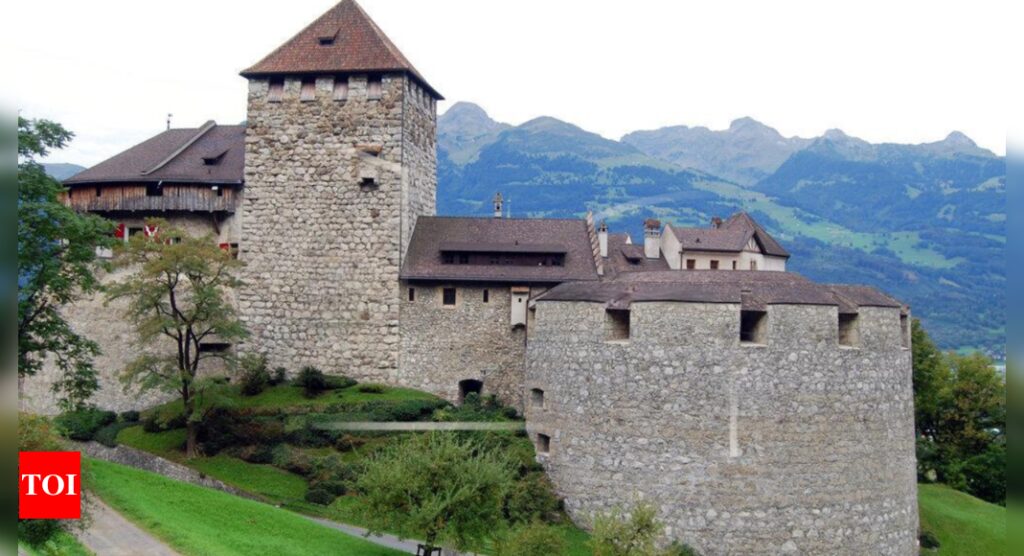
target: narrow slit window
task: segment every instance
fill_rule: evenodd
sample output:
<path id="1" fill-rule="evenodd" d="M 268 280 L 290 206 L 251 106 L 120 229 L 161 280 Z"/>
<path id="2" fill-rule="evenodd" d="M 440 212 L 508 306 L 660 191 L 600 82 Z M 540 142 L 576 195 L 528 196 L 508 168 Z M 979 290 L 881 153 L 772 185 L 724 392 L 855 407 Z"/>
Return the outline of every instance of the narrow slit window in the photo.
<path id="1" fill-rule="evenodd" d="M 415 288 L 408 288 L 408 301 L 410 302 L 414 302 L 416 298 L 416 293 Z"/>
<path id="2" fill-rule="evenodd" d="M 732 270 L 736 270 L 737 268 L 737 261 L 733 260 L 731 266 Z"/>
<path id="3" fill-rule="evenodd" d="M 544 390 L 537 388 L 533 388 L 535 389 L 531 389 L 531 402 L 533 407 L 538 408 L 544 408 Z"/>
<path id="4" fill-rule="evenodd" d="M 284 89 L 284 79 L 273 79 L 269 81 L 268 101 L 274 102 L 278 102 L 283 99 Z"/>
<path id="5" fill-rule="evenodd" d="M 854 314 L 838 314 L 838 341 L 841 346 L 855 347 L 859 345 L 858 315 Z"/>
<path id="6" fill-rule="evenodd" d="M 308 78 L 303 80 L 301 84 L 300 97 L 300 101 L 314 101 L 316 94 L 316 84 L 314 79 Z"/>
<path id="7" fill-rule="evenodd" d="M 457 293 L 455 288 L 443 288 L 442 302 L 444 306 L 456 306 Z"/>
<path id="8" fill-rule="evenodd" d="M 757 262 L 752 260 L 751 262 L 750 260 L 750 270 L 757 270 Z"/>
<path id="9" fill-rule="evenodd" d="M 902 348 L 911 348 L 911 330 L 909 318 L 908 314 L 901 314 L 900 319 Z"/>
<path id="10" fill-rule="evenodd" d="M 347 77 L 340 76 L 334 79 L 333 98 L 336 101 L 345 101 L 348 99 L 349 91 L 349 86 Z"/>
<path id="11" fill-rule="evenodd" d="M 607 341 L 624 341 L 630 339 L 630 311 L 618 309 L 606 309 L 605 337 Z"/>
<path id="12" fill-rule="evenodd" d="M 100 186 L 96 186 L 95 189 L 95 197 L 97 197 L 97 198 L 101 197 L 102 189 Z"/>
<path id="13" fill-rule="evenodd" d="M 376 100 L 382 98 L 382 82 L 380 77 L 371 77 L 367 83 L 367 98 L 371 100 Z"/>
<path id="14" fill-rule="evenodd" d="M 489 291 L 488 289 L 484 289 L 482 295 L 484 304 L 485 303 L 489 303 Z"/>
<path id="15" fill-rule="evenodd" d="M 536 441 L 536 449 L 538 453 L 543 454 L 548 454 L 550 451 L 550 436 L 545 434 L 537 434 Z"/>
<path id="16" fill-rule="evenodd" d="M 740 337 L 740 343 L 747 344 L 762 345 L 766 343 L 767 331 L 767 314 L 765 311 L 741 310 Z"/>

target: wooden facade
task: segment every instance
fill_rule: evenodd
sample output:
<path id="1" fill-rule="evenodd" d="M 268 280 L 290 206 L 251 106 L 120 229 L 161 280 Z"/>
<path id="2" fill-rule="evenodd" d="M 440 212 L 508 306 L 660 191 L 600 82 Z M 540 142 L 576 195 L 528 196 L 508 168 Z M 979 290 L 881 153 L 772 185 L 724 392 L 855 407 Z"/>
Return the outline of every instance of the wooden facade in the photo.
<path id="1" fill-rule="evenodd" d="M 221 185 L 215 190 L 209 184 L 163 184 L 159 188 L 154 184 L 136 183 L 108 184 L 84 184 L 72 186 L 65 197 L 65 202 L 76 210 L 89 212 L 142 211 L 178 211 L 235 213 L 238 197 L 238 192 L 233 185 Z"/>

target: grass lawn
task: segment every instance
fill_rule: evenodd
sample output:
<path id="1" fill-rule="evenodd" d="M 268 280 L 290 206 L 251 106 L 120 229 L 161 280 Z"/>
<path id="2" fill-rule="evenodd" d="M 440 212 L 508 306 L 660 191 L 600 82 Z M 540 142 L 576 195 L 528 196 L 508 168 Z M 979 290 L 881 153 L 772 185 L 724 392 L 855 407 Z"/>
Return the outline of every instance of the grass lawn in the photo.
<path id="1" fill-rule="evenodd" d="M 922 554 L 938 554 L 942 556 L 974 556 L 978 555 L 995 556 L 1007 554 L 1006 515 L 1005 508 L 981 500 L 939 484 L 919 484 L 919 502 L 921 525 L 922 529 L 932 531 L 940 539 L 940 547 L 937 552 L 923 551 Z"/>
<path id="2" fill-rule="evenodd" d="M 129 519 L 183 554 L 223 555 L 274 554 L 314 555 L 331 554 L 392 555 L 400 553 L 316 524 L 285 510 L 220 492 L 173 480 L 151 473 L 107 462 L 85 458 L 87 486 L 108 504 Z"/>
<path id="3" fill-rule="evenodd" d="M 83 545 L 71 534 L 62 530 L 51 540 L 52 546 L 56 549 L 56 553 L 66 556 L 94 556 L 94 553 Z M 48 553 L 33 547 L 24 543 L 19 543 L 19 549 L 30 556 L 43 556 Z"/>

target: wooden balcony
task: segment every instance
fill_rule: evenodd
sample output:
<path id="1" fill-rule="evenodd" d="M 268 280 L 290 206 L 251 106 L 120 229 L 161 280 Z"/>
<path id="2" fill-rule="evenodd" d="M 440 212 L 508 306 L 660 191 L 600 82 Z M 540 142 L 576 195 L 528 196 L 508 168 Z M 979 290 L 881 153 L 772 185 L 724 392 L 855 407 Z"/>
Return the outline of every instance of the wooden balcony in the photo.
<path id="1" fill-rule="evenodd" d="M 187 211 L 191 212 L 230 213 L 235 212 L 239 195 L 234 186 L 219 186 L 216 191 L 210 185 L 190 184 L 164 184 L 159 188 L 154 184 L 110 184 L 88 185 L 83 184 L 72 187 L 65 197 L 65 203 L 76 210 L 86 212 L 136 212 Z"/>

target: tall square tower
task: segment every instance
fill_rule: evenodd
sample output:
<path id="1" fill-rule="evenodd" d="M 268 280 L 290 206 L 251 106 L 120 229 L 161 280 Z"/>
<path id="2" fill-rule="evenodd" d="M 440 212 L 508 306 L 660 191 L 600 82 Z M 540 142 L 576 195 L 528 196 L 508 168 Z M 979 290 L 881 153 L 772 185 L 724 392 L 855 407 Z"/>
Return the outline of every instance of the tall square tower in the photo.
<path id="1" fill-rule="evenodd" d="M 241 75 L 249 80 L 247 129 L 245 143 L 245 197 L 241 207 L 242 258 L 247 264 L 238 298 L 241 315 L 252 334 L 245 351 L 266 353 L 272 365 L 315 365 L 327 372 L 345 373 L 362 380 L 386 380 L 393 377 L 399 362 L 399 271 L 417 216 L 436 214 L 436 101 L 441 98 L 354 0 L 344 0 Z"/>

